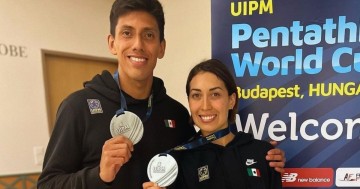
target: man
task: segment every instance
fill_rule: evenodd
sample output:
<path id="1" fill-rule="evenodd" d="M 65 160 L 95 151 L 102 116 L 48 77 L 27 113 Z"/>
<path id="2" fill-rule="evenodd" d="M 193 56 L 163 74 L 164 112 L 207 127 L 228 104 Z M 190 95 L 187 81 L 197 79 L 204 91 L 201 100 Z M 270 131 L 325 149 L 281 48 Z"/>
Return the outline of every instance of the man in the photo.
<path id="1" fill-rule="evenodd" d="M 164 37 L 164 15 L 161 4 L 156 0 L 116 0 L 113 5 L 110 15 L 110 34 L 108 38 L 109 51 L 118 58 L 118 74 L 112 74 L 106 71 L 100 75 L 96 75 L 91 81 L 86 82 L 83 89 L 72 94 L 63 101 L 58 111 L 54 130 L 50 139 L 44 160 L 43 171 L 39 178 L 38 187 L 46 189 L 55 188 L 82 188 L 86 189 L 115 188 L 137 189 L 142 187 L 142 183 L 148 180 L 146 172 L 147 164 L 154 155 L 165 151 L 185 141 L 195 133 L 194 127 L 188 124 L 189 118 L 187 109 L 178 102 L 168 96 L 162 80 L 153 76 L 153 71 L 156 65 L 157 60 L 164 56 L 166 44 Z M 144 134 L 139 143 L 135 144 L 123 135 L 112 137 L 109 125 L 115 114 L 120 116 L 118 109 L 135 113 L 142 121 L 144 125 Z M 279 149 L 275 149 L 269 160 L 277 160 L 282 162 L 272 162 L 281 172 L 285 160 L 283 152 Z"/>

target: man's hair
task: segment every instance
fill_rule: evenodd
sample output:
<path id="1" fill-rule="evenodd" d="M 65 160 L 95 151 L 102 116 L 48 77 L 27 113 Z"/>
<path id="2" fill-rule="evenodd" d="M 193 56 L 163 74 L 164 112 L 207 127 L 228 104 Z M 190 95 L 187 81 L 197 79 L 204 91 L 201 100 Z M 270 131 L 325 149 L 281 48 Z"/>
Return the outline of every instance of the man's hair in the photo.
<path id="1" fill-rule="evenodd" d="M 209 72 L 215 75 L 221 80 L 223 81 L 227 90 L 229 95 L 232 95 L 234 92 L 236 96 L 235 103 L 233 109 L 229 110 L 228 118 L 228 122 L 230 123 L 234 123 L 235 122 L 235 118 L 237 111 L 238 99 L 237 86 L 235 80 L 233 76 L 225 64 L 224 65 L 221 61 L 214 59 L 210 59 L 202 62 L 198 64 L 194 67 L 191 70 L 188 76 L 186 84 L 186 93 L 189 98 L 190 88 L 190 83 L 193 78 L 194 77 L 198 74 L 204 72 Z"/>
<path id="2" fill-rule="evenodd" d="M 159 28 L 160 36 L 160 41 L 164 41 L 164 28 L 165 22 L 163 9 L 161 3 L 157 0 L 117 0 L 113 3 L 112 8 L 110 14 L 110 32 L 115 38 L 115 30 L 119 17 L 123 16 L 123 15 L 133 11 L 144 11 L 148 13 L 153 16 L 156 20 Z"/>

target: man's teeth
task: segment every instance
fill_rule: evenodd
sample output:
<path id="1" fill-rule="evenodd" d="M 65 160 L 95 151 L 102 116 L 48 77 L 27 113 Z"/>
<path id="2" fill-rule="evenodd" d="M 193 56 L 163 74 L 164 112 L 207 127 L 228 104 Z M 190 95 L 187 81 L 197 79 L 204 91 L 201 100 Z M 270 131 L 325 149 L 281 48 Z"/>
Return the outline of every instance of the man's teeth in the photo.
<path id="1" fill-rule="evenodd" d="M 133 61 L 141 62 L 145 61 L 145 58 L 144 58 L 131 57 L 129 58 Z"/>

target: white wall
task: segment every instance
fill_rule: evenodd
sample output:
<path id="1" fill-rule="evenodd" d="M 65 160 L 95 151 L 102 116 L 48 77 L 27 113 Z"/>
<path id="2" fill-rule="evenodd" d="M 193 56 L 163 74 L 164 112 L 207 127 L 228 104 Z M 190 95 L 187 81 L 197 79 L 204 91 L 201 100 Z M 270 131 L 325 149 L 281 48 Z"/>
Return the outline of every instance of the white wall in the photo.
<path id="1" fill-rule="evenodd" d="M 113 0 L 68 0 L 56 1 L 34 0 L 30 1 L 24 0 L 9 1 L 5 0 L 0 0 L 0 125 L 0 175 L 6 175 L 37 172 L 41 172 L 41 165 L 36 165 L 33 151 L 34 147 L 46 147 L 49 138 L 41 54 L 41 49 L 91 56 L 113 58 L 107 49 L 106 37 L 109 31 L 108 16 Z M 167 42 L 166 55 L 159 62 L 154 74 L 164 79 L 169 94 L 187 106 L 185 91 L 185 81 L 188 72 L 193 65 L 206 58 L 210 58 L 211 53 L 210 20 L 210 0 L 160 0 L 163 4 L 166 18 L 165 35 Z M 18 48 L 10 54 L 10 46 Z M 22 49 L 21 57 L 19 48 Z"/>
<path id="2" fill-rule="evenodd" d="M 166 19 L 165 28 L 165 36 L 167 43 L 165 57 L 159 61 L 154 74 L 165 80 L 166 87 L 169 95 L 183 103 L 187 108 L 188 106 L 185 90 L 187 75 L 193 66 L 203 60 L 211 57 L 211 23 L 210 0 L 161 0 L 163 5 Z"/>

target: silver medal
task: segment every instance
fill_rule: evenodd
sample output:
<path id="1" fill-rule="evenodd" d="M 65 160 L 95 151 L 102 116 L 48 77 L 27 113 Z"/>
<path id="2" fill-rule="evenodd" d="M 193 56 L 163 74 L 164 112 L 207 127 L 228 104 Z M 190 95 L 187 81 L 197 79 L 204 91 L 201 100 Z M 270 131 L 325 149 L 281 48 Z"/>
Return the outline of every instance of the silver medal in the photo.
<path id="1" fill-rule="evenodd" d="M 139 142 L 143 135 L 144 130 L 142 121 L 141 120 L 137 115 L 133 113 L 128 111 L 124 111 L 124 114 L 118 115 L 120 116 L 115 115 L 112 119 L 110 123 L 110 131 L 112 136 L 114 137 L 120 135 L 126 136 L 128 138 L 135 144 Z"/>
<path id="2" fill-rule="evenodd" d="M 166 187 L 172 184 L 175 180 L 177 176 L 178 172 L 178 166 L 175 159 L 170 155 L 168 154 L 158 154 L 152 158 L 149 163 L 147 169 L 147 173 L 150 181 L 157 183 L 159 187 Z"/>

